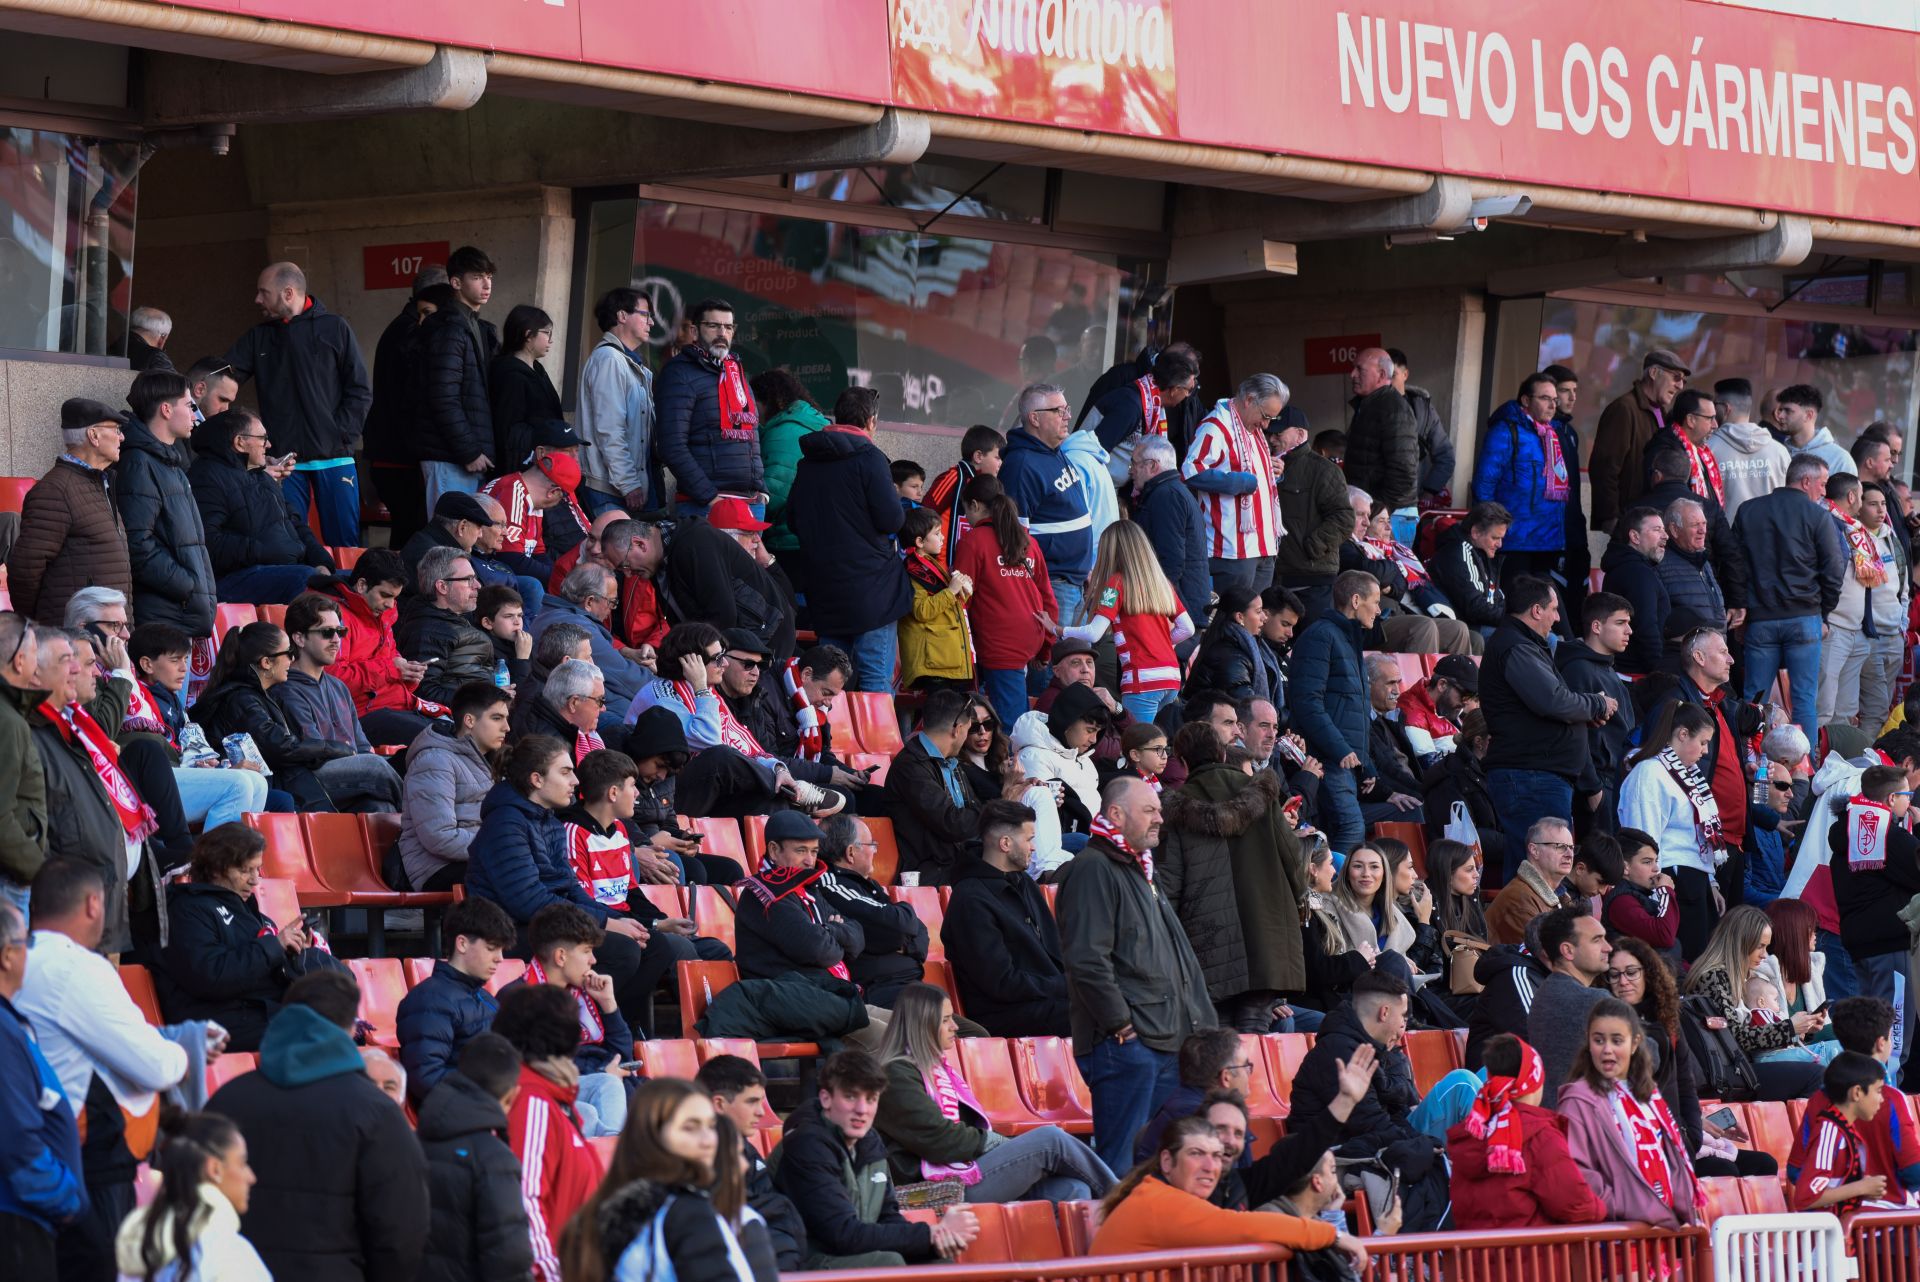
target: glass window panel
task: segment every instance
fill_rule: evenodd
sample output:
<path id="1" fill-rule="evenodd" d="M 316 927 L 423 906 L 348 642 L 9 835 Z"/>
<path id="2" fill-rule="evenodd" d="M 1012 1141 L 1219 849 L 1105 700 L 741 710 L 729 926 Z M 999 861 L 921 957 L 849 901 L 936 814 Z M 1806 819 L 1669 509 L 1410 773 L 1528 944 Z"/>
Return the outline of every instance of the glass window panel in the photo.
<path id="1" fill-rule="evenodd" d="M 934 158 L 910 164 L 795 173 L 790 184 L 795 194 L 852 204 L 877 205 L 1006 221 L 1041 223 L 1045 216 L 1046 170 L 1034 167 L 1008 165 L 997 167 L 991 162 L 959 158 Z"/>
<path id="2" fill-rule="evenodd" d="M 123 355 L 130 294 L 138 146 L 131 143 L 102 141 L 52 132 L 0 127 L 0 347 L 93 355 Z"/>

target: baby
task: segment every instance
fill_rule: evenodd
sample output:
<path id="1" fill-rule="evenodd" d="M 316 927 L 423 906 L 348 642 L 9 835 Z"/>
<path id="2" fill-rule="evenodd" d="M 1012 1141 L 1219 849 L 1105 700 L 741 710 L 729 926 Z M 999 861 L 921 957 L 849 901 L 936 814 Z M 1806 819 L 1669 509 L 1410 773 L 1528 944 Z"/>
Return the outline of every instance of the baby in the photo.
<path id="1" fill-rule="evenodd" d="M 1788 1015 L 1779 990 L 1773 982 L 1762 974 L 1756 972 L 1750 976 L 1745 988 L 1744 1001 L 1749 1010 L 1749 1022 L 1755 1026 L 1763 1026 L 1786 1021 Z M 1754 1055 L 1755 1062 L 1817 1062 L 1826 1066 L 1842 1049 L 1837 1040 L 1831 1039 L 1809 1044 L 1797 1039 L 1788 1046 Z"/>

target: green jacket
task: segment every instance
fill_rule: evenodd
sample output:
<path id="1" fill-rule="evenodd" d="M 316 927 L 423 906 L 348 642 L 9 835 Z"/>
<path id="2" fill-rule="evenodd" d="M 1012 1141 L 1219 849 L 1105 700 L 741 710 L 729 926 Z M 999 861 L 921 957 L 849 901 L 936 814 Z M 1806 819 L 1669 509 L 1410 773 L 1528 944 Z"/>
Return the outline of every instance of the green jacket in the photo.
<path id="1" fill-rule="evenodd" d="M 768 497 L 766 519 L 774 526 L 765 536 L 765 545 L 777 552 L 792 552 L 799 543 L 786 524 L 786 507 L 801 456 L 800 443 L 803 437 L 829 425 L 830 419 L 812 403 L 801 401 L 794 403 L 761 425 L 759 432 L 763 462 L 764 484 Z"/>
<path id="2" fill-rule="evenodd" d="M 48 691 L 16 688 L 0 681 L 0 876 L 17 883 L 29 883 L 45 860 L 48 837 L 48 805 L 44 770 L 29 728 L 27 714 L 48 698 Z"/>
<path id="3" fill-rule="evenodd" d="M 986 1126 L 985 1117 L 976 1124 L 968 1119 L 979 1116 L 962 1104 L 962 1120 L 949 1122 L 927 1090 L 917 1066 L 901 1057 L 885 1064 L 888 1085 L 880 1100 L 875 1126 L 887 1143 L 890 1175 L 896 1184 L 916 1183 L 926 1178 L 921 1167 L 922 1161 L 949 1166 L 974 1162 L 994 1144 L 997 1138 Z"/>

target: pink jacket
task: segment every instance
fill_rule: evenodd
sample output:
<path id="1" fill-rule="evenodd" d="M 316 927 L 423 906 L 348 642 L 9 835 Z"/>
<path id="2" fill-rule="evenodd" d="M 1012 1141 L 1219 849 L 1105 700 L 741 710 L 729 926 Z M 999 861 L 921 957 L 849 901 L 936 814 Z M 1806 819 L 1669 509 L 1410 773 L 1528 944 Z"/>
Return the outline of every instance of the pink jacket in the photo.
<path id="1" fill-rule="evenodd" d="M 1606 1207 L 1608 1218 L 1617 1221 L 1641 1221 L 1660 1228 L 1678 1228 L 1692 1222 L 1696 1191 L 1695 1179 L 1689 1156 L 1667 1140 L 1666 1155 L 1677 1185 L 1672 1206 L 1658 1198 L 1643 1176 L 1617 1124 L 1612 1104 L 1583 1080 L 1560 1087 L 1556 1110 L 1566 1119 L 1568 1144 L 1573 1160 Z"/>

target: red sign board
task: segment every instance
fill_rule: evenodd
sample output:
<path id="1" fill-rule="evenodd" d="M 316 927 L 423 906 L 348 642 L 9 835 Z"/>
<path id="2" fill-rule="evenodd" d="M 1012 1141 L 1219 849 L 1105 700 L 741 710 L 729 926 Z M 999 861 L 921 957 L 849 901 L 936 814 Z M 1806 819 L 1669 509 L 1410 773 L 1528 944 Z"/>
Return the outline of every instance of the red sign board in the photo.
<path id="1" fill-rule="evenodd" d="M 1306 375 L 1343 375 L 1350 372 L 1357 360 L 1359 353 L 1367 349 L 1382 346 L 1382 336 L 1377 333 L 1352 335 L 1308 338 L 1304 344 L 1304 367 Z"/>
<path id="2" fill-rule="evenodd" d="M 446 265 L 450 252 L 450 243 L 446 241 L 368 246 L 363 249 L 363 266 L 364 288 L 369 291 L 411 287 L 416 274 L 427 265 Z"/>

